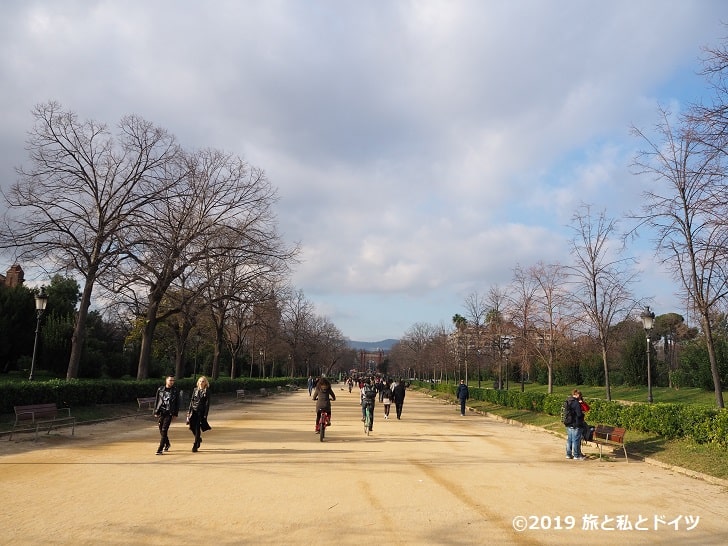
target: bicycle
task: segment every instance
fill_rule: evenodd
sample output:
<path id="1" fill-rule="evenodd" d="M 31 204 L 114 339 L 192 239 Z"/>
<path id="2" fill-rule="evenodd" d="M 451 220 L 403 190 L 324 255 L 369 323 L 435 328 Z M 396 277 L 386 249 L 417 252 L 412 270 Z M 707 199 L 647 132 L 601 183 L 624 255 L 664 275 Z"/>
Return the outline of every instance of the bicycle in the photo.
<path id="1" fill-rule="evenodd" d="M 319 422 L 318 424 L 320 441 L 323 442 L 324 440 L 325 432 L 328 422 L 329 416 L 326 410 L 322 410 L 320 414 Z"/>
<path id="2" fill-rule="evenodd" d="M 365 434 L 368 435 L 370 434 L 370 430 L 372 421 L 371 417 L 371 408 L 368 404 L 366 405 L 365 406 L 365 417 L 364 424 Z"/>

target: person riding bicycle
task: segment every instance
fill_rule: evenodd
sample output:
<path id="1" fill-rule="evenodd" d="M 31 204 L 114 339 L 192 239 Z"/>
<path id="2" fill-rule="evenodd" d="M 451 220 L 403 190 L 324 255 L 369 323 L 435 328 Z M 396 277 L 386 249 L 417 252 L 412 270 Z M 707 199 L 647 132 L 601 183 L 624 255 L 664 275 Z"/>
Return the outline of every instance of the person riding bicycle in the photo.
<path id="1" fill-rule="evenodd" d="M 372 432 L 374 417 L 374 407 L 377 394 L 376 388 L 373 384 L 371 379 L 368 379 L 364 385 L 361 392 L 362 394 L 361 398 L 363 421 L 365 415 L 366 409 L 368 406 L 370 416 L 369 427 L 369 431 Z"/>
<path id="2" fill-rule="evenodd" d="M 326 426 L 331 426 L 331 400 L 337 400 L 329 381 L 323 376 L 318 382 L 313 392 L 312 398 L 316 403 L 316 420 L 315 431 L 319 433 L 319 423 L 322 411 L 326 411 L 328 415 Z"/>

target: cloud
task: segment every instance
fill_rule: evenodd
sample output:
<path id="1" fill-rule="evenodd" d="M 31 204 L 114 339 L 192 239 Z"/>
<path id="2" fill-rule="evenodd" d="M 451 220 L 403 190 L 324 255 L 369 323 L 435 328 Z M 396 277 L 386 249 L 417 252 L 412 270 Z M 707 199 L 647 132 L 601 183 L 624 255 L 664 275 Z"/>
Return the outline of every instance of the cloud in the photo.
<path id="1" fill-rule="evenodd" d="M 636 144 L 628 133 L 629 125 L 652 126 L 657 100 L 685 104 L 708 91 L 696 73 L 701 46 L 715 44 L 723 34 L 728 5 L 719 1 L 619 1 L 610 3 L 437 1 L 307 2 L 281 1 L 31 2 L 0 5 L 0 100 L 4 123 L 0 130 L 0 185 L 14 179 L 13 167 L 25 160 L 23 145 L 33 105 L 53 98 L 86 117 L 115 124 L 123 114 L 136 113 L 168 129 L 187 147 L 214 147 L 237 153 L 264 170 L 279 192 L 279 225 L 286 239 L 300 241 L 303 251 L 292 281 L 351 338 L 399 337 L 413 322 L 438 322 L 460 312 L 467 292 L 509 282 L 514 265 L 569 260 L 566 224 L 581 201 L 618 216 L 638 199 L 643 182 L 629 173 L 628 164 Z"/>

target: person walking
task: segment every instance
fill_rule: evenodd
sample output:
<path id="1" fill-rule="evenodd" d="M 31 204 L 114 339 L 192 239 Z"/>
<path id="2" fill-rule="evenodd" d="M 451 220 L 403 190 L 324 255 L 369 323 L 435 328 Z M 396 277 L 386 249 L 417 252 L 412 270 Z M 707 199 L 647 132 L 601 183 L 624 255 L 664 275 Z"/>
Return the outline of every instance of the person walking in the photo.
<path id="1" fill-rule="evenodd" d="M 158 423 L 160 435 L 160 442 L 157 450 L 156 455 L 163 455 L 163 452 L 168 451 L 171 446 L 168 435 L 169 428 L 173 419 L 178 416 L 179 406 L 179 393 L 175 383 L 175 375 L 168 375 L 165 380 L 165 384 L 159 387 L 156 393 L 154 409 L 154 416 L 158 419 Z"/>
<path id="2" fill-rule="evenodd" d="M 311 398 L 314 385 L 314 380 L 312 376 L 310 375 L 309 375 L 307 383 L 309 395 Z"/>
<path id="3" fill-rule="evenodd" d="M 580 393 L 578 389 L 574 389 L 571 396 L 566 400 L 567 408 L 567 412 L 564 424 L 567 430 L 566 451 L 566 459 L 582 460 L 586 459 L 581 452 L 582 428 L 584 424 L 584 415 L 579 401 Z"/>
<path id="4" fill-rule="evenodd" d="M 388 421 L 391 406 L 392 392 L 389 383 L 385 383 L 382 393 L 382 402 L 384 410 L 384 419 Z"/>
<path id="5" fill-rule="evenodd" d="M 210 403 L 209 388 L 209 382 L 205 376 L 200 376 L 191 396 L 189 408 L 187 414 L 187 423 L 191 432 L 194 434 L 195 438 L 191 452 L 197 452 L 202 442 L 202 437 L 201 433 L 210 430 L 211 428 L 207 421 Z"/>
<path id="6" fill-rule="evenodd" d="M 327 378 L 322 377 L 318 382 L 313 392 L 312 397 L 315 402 L 316 400 L 316 415 L 315 432 L 319 433 L 320 427 L 319 423 L 322 411 L 326 411 L 328 415 L 326 426 L 331 426 L 331 400 L 335 401 L 336 397 Z"/>
<path id="7" fill-rule="evenodd" d="M 401 380 L 397 382 L 392 390 L 396 413 L 397 420 L 401 419 L 401 415 L 404 401 L 406 388 L 404 382 Z"/>
<path id="8" fill-rule="evenodd" d="M 469 391 L 468 387 L 461 378 L 457 391 L 457 397 L 460 403 L 460 412 L 461 416 L 465 416 L 465 410 L 466 402 L 469 398 Z"/>
<path id="9" fill-rule="evenodd" d="M 369 431 L 373 431 L 375 401 L 377 396 L 376 388 L 371 379 L 368 379 L 362 389 L 362 410 L 363 420 L 365 420 L 366 410 L 368 407 L 370 415 Z"/>

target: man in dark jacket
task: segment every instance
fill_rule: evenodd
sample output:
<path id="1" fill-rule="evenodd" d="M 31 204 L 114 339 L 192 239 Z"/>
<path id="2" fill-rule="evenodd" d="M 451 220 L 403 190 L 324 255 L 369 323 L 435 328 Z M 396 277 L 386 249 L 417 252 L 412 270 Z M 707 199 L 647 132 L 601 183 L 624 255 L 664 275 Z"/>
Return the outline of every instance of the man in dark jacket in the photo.
<path id="1" fill-rule="evenodd" d="M 160 433 L 160 442 L 156 455 L 162 455 L 164 451 L 168 451 L 171 446 L 168 436 L 168 431 L 173 418 L 178 417 L 179 405 L 179 395 L 177 387 L 175 385 L 175 376 L 171 375 L 166 376 L 165 385 L 159 387 L 156 394 L 154 409 L 154 416 L 158 418 L 159 429 Z"/>
<path id="2" fill-rule="evenodd" d="M 577 388 L 567 400 L 567 407 L 568 409 L 566 427 L 567 431 L 566 450 L 566 459 L 582 460 L 586 459 L 581 452 L 582 428 L 584 424 L 584 415 L 579 400 L 580 393 Z"/>
<path id="3" fill-rule="evenodd" d="M 460 410 L 461 416 L 465 416 L 465 408 L 466 402 L 469 397 L 469 391 L 468 387 L 464 382 L 464 380 L 461 380 L 457 390 L 457 397 L 460 403 Z"/>
<path id="4" fill-rule="evenodd" d="M 401 380 L 396 383 L 396 384 L 392 390 L 396 411 L 397 419 L 400 419 L 402 411 L 406 388 L 404 382 Z"/>

